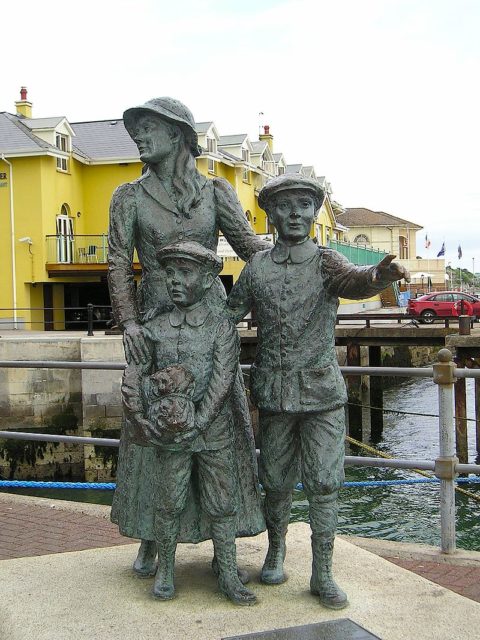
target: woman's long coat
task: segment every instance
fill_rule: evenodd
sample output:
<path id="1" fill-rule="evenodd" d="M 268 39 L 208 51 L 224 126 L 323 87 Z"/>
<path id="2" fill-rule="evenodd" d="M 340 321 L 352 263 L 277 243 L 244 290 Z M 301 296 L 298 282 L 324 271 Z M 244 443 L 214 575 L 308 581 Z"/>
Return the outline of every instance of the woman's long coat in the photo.
<path id="1" fill-rule="evenodd" d="M 156 257 L 158 250 L 171 243 L 184 240 L 195 241 L 216 252 L 219 231 L 221 231 L 240 257 L 246 261 L 254 253 L 269 246 L 255 236 L 248 223 L 235 193 L 226 180 L 201 178 L 201 191 L 196 203 L 187 216 L 179 211 L 154 173 L 148 170 L 140 179 L 118 187 L 112 199 L 110 214 L 109 245 L 109 279 L 110 293 L 116 321 L 122 328 L 128 320 L 141 321 L 167 309 L 170 304 L 164 279 Z M 147 540 L 154 540 L 154 519 L 153 490 L 154 469 L 157 462 L 155 449 L 133 444 L 130 424 L 126 420 L 122 431 L 117 478 L 117 486 L 112 507 L 112 521 L 117 522 L 122 535 Z M 235 444 L 240 509 L 237 518 L 237 535 L 254 535 L 265 528 L 260 505 L 255 451 L 243 381 L 239 370 L 234 390 Z M 181 521 L 180 542 L 197 542 L 210 537 L 209 529 L 200 512 L 195 493 L 193 490 Z M 225 293 L 218 279 L 209 296 L 209 304 L 220 309 Z M 135 287 L 133 269 L 134 249 L 142 266 L 142 278 L 137 292 Z"/>

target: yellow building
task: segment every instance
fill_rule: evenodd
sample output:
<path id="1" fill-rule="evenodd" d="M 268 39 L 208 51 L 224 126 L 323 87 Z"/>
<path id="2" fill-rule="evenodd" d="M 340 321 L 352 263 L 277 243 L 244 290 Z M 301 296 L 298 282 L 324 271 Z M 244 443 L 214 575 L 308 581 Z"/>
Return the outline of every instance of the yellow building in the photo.
<path id="1" fill-rule="evenodd" d="M 3 268 L 0 273 L 0 328 L 48 329 L 84 328 L 86 304 L 109 305 L 107 281 L 107 238 L 109 202 L 116 186 L 139 177 L 142 168 L 137 149 L 120 120 L 110 120 L 70 123 L 66 117 L 32 118 L 32 103 L 28 101 L 26 89 L 22 88 L 20 100 L 15 103 L 17 113 L 0 112 L 0 250 L 3 257 Z M 274 237 L 264 212 L 258 207 L 257 194 L 269 178 L 285 172 L 298 172 L 315 178 L 314 168 L 287 164 L 282 153 L 273 153 L 273 138 L 267 125 L 257 141 L 251 141 L 247 134 L 220 136 L 213 121 L 196 124 L 200 145 L 205 151 L 198 159 L 198 168 L 205 176 L 224 176 L 236 190 L 247 218 L 255 232 L 273 241 Z M 325 185 L 328 195 L 311 232 L 320 244 L 328 244 L 330 239 L 341 239 L 346 228 L 337 224 L 331 200 L 331 190 L 324 178 L 317 178 Z M 241 272 L 243 263 L 221 237 L 218 251 L 225 260 L 221 276 L 228 290 Z M 109 310 L 98 308 L 95 313 L 102 322 L 109 317 Z"/>
<path id="2" fill-rule="evenodd" d="M 345 240 L 362 247 L 372 247 L 396 256 L 398 261 L 408 269 L 412 277 L 412 287 L 424 289 L 429 281 L 433 288 L 445 289 L 445 258 L 437 258 L 434 254 L 431 258 L 417 256 L 417 244 L 416 235 L 423 227 L 417 224 L 382 211 L 375 211 L 365 208 L 348 208 L 337 215 L 337 220 L 348 227 L 348 231 L 345 235 Z"/>

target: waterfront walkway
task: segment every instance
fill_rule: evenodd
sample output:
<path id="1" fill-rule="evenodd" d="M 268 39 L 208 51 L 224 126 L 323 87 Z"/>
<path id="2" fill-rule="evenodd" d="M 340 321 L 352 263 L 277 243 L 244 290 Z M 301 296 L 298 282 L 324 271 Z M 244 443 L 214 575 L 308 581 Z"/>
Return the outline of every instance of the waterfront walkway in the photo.
<path id="1" fill-rule="evenodd" d="M 116 526 L 109 521 L 109 507 L 105 506 L 22 496 L 0 493 L 0 560 L 60 553 L 130 544 L 132 540 L 119 534 Z M 348 541 L 380 556 L 401 567 L 472 600 L 480 603 L 480 552 L 460 552 L 454 557 L 443 556 L 434 548 L 421 545 L 388 542 L 377 540 L 346 537 Z"/>

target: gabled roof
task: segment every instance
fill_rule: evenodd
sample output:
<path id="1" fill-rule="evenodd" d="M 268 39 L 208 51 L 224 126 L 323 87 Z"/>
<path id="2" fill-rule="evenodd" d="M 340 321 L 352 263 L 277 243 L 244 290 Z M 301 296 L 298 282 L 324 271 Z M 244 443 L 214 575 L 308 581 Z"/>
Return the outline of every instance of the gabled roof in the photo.
<path id="1" fill-rule="evenodd" d="M 265 141 L 260 141 L 262 140 L 258 141 L 253 141 L 252 144 L 252 154 L 255 155 L 261 155 L 265 150 L 268 146 L 268 143 Z"/>
<path id="2" fill-rule="evenodd" d="M 218 141 L 219 146 L 238 146 L 243 144 L 245 140 L 248 136 L 248 134 L 236 134 L 232 135 L 219 136 L 219 143 Z"/>
<path id="3" fill-rule="evenodd" d="M 306 177 L 313 178 L 317 177 L 315 175 L 315 171 L 313 166 L 302 166 L 301 173 Z"/>
<path id="4" fill-rule="evenodd" d="M 34 135 L 27 126 L 24 125 L 21 118 L 7 112 L 0 112 L 0 152 L 7 154 L 32 154 L 32 155 L 44 153 L 47 151 L 59 151 L 50 144 Z"/>
<path id="5" fill-rule="evenodd" d="M 345 213 L 337 214 L 337 220 L 342 224 L 349 227 L 380 226 L 393 226 L 408 227 L 416 229 L 422 229 L 423 227 L 414 223 L 382 211 L 373 211 L 366 208 L 347 208 Z"/>
<path id="6" fill-rule="evenodd" d="M 207 133 L 209 129 L 212 125 L 214 121 L 208 121 L 210 122 L 205 122 L 195 123 L 195 129 L 197 134 L 203 134 Z"/>
<path id="7" fill-rule="evenodd" d="M 286 174 L 290 174 L 301 173 L 302 168 L 302 164 L 288 164 L 290 165 L 286 165 L 285 172 Z"/>
<path id="8" fill-rule="evenodd" d="M 76 135 L 73 141 L 75 152 L 94 161 L 104 161 L 118 159 L 129 159 L 132 161 L 139 160 L 139 155 L 137 147 L 125 128 L 122 119 L 115 120 L 108 120 L 73 123 L 71 125 Z"/>
<path id="9" fill-rule="evenodd" d="M 285 161 L 285 159 L 283 153 L 274 153 L 273 156 L 275 162 L 278 163 L 283 160 L 284 164 L 286 164 Z"/>
<path id="10" fill-rule="evenodd" d="M 232 162 L 237 163 L 241 162 L 240 158 L 230 153 L 224 149 L 219 148 L 218 153 L 223 157 Z"/>
<path id="11" fill-rule="evenodd" d="M 33 130 L 38 129 L 54 129 L 60 123 L 64 120 L 66 120 L 66 116 L 58 116 L 60 117 L 40 118 L 21 118 L 22 123 L 26 125 L 29 129 Z"/>

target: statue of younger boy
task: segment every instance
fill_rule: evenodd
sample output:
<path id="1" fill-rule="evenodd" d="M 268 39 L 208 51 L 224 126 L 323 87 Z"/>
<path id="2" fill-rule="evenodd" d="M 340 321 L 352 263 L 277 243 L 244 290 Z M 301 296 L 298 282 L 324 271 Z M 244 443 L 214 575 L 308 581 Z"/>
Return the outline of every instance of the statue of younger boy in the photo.
<path id="1" fill-rule="evenodd" d="M 213 540 L 220 590 L 237 605 L 250 605 L 256 602 L 255 594 L 242 584 L 238 576 L 235 535 L 255 535 L 264 529 L 254 451 L 241 451 L 245 436 L 236 438 L 231 402 L 233 386 L 238 367 L 240 340 L 234 324 L 225 312 L 210 308 L 204 298 L 222 267 L 222 261 L 214 252 L 194 242 L 179 242 L 165 247 L 158 252 L 158 259 L 165 272 L 167 290 L 173 305 L 172 311 L 158 314 L 145 322 L 144 331 L 151 356 L 146 364 L 129 364 L 125 372 L 122 389 L 128 424 L 137 443 L 156 447 L 157 460 L 153 499 L 155 537 L 158 549 L 158 564 L 153 589 L 154 596 L 165 601 L 174 597 L 174 561 L 177 542 L 197 542 L 209 538 Z"/>
<path id="2" fill-rule="evenodd" d="M 259 408 L 260 462 L 260 480 L 266 492 L 265 506 L 269 546 L 261 574 L 262 581 L 267 584 L 281 584 L 286 578 L 283 568 L 286 549 L 285 540 L 295 483 L 301 478 L 309 503 L 313 561 L 310 588 L 324 606 L 340 610 L 347 605 L 347 596 L 334 581 L 332 574 L 332 554 L 337 521 L 338 492 L 344 480 L 344 453 L 346 388 L 336 358 L 334 334 L 339 297 L 359 299 L 374 295 L 394 281 L 409 276 L 404 267 L 392 262 L 394 256 L 387 256 L 376 266 L 358 268 L 337 252 L 315 244 L 309 236 L 314 219 L 324 200 L 324 191 L 318 182 L 299 175 L 284 175 L 271 180 L 259 193 L 259 203 L 276 229 L 279 238 L 273 248 L 254 255 L 244 268 L 229 297 L 228 304 L 237 323 L 249 310 L 254 309 L 258 327 L 258 341 L 256 358 L 251 371 L 250 386 L 253 403 Z"/>

